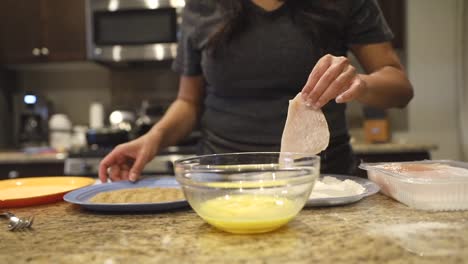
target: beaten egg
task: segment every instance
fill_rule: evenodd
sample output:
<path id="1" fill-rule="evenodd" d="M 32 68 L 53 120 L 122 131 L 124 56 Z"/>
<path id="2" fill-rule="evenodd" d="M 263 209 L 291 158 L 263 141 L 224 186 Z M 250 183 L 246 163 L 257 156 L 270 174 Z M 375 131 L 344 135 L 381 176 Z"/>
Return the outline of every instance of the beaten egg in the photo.
<path id="1" fill-rule="evenodd" d="M 220 229 L 228 232 L 241 234 L 256 233 L 261 233 L 274 230 L 288 223 L 302 208 L 302 204 L 286 198 L 270 196 L 245 194 L 239 195 L 228 195 L 212 199 L 201 203 L 197 211 L 200 216 L 208 223 Z"/>

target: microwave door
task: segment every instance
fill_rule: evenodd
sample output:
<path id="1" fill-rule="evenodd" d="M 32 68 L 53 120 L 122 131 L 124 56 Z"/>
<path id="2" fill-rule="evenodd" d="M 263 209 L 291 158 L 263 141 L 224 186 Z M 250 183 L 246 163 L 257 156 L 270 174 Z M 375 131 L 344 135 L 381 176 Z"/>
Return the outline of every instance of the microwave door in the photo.
<path id="1" fill-rule="evenodd" d="M 88 28 L 90 29 L 89 37 L 91 40 L 89 44 L 89 50 L 88 54 L 92 60 L 116 62 L 125 61 L 158 61 L 171 59 L 175 58 L 177 50 L 177 39 L 179 23 L 179 11 L 175 8 L 169 7 L 152 9 L 132 8 L 113 11 L 98 9 L 90 10 L 90 19 Z"/>

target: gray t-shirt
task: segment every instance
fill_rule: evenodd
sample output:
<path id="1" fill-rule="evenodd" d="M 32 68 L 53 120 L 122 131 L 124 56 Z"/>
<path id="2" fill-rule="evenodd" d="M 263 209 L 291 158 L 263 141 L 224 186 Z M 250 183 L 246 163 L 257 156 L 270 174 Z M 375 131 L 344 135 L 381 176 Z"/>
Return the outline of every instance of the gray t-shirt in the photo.
<path id="1" fill-rule="evenodd" d="M 184 12 L 177 57 L 173 65 L 174 70 L 183 75 L 203 75 L 206 80 L 206 93 L 200 126 L 204 136 L 201 153 L 248 151 L 278 151 L 287 114 L 288 103 L 303 87 L 311 71 L 319 58 L 324 55 L 320 48 L 320 39 L 314 39 L 308 35 L 296 24 L 292 20 L 287 2 L 278 9 L 271 12 L 266 11 L 248 0 L 239 0 L 247 3 L 249 22 L 249 27 L 236 36 L 223 51 L 213 56 L 207 46 L 209 37 L 224 17 L 214 1 L 204 0 L 188 1 Z M 393 36 L 383 17 L 375 0 L 337 0 L 335 5 L 341 5 L 340 10 L 344 11 L 343 31 L 337 39 L 341 41 L 329 52 L 337 56 L 345 55 L 350 45 L 382 42 L 390 40 Z M 333 142 L 348 138 L 345 116 L 346 104 L 337 104 L 333 100 L 322 108 L 327 119 L 331 134 L 330 149 L 334 146 Z"/>

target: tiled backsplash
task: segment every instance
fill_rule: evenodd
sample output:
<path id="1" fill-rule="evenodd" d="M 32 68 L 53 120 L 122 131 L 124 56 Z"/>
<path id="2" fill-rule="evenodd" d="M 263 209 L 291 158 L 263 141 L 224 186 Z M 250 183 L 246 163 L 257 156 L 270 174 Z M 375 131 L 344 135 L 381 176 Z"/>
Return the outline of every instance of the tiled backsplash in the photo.
<path id="1" fill-rule="evenodd" d="M 148 100 L 152 102 L 165 102 L 172 101 L 177 94 L 178 76 L 170 68 L 168 64 L 153 65 L 149 67 L 108 67 L 88 62 L 80 63 L 54 64 L 26 66 L 15 69 L 18 73 L 17 84 L 17 91 L 32 91 L 40 93 L 50 100 L 54 108 L 54 112 L 67 114 L 74 125 L 87 125 L 89 121 L 89 107 L 92 102 L 99 102 L 103 104 L 107 115 L 114 109 L 120 109 L 137 110 L 143 100 Z"/>
<path id="2" fill-rule="evenodd" d="M 142 101 L 147 100 L 151 102 L 160 103 L 166 105 L 173 101 L 176 97 L 178 88 L 179 78 L 178 74 L 172 71 L 169 63 L 165 63 L 148 66 L 139 66 L 120 68 L 113 68 L 111 71 L 111 100 L 113 108 L 134 109 L 139 107 Z"/>

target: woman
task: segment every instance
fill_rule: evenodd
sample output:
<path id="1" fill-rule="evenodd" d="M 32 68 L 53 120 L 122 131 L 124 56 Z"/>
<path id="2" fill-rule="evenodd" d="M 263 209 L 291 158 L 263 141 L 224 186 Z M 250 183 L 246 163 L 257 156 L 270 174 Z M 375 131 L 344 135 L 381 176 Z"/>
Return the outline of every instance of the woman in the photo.
<path id="1" fill-rule="evenodd" d="M 413 90 L 389 41 L 393 37 L 375 0 L 194 0 L 187 2 L 184 12 L 178 54 L 173 67 L 181 76 L 178 96 L 161 120 L 145 135 L 135 140 L 118 146 L 101 162 L 99 175 L 102 181 L 127 179 L 136 180 L 145 165 L 160 149 L 177 143 L 199 125 L 203 135 L 200 145 L 199 154 L 251 151 L 278 151 L 287 112 L 288 102 L 300 91 L 311 107 L 324 110 L 331 134 L 329 147 L 321 154 L 323 172 L 350 174 L 356 166 L 345 121 L 345 103 L 355 99 L 368 106 L 382 108 L 405 107 L 413 95 Z M 358 75 L 345 56 L 348 50 L 352 51 L 367 73 Z"/>

